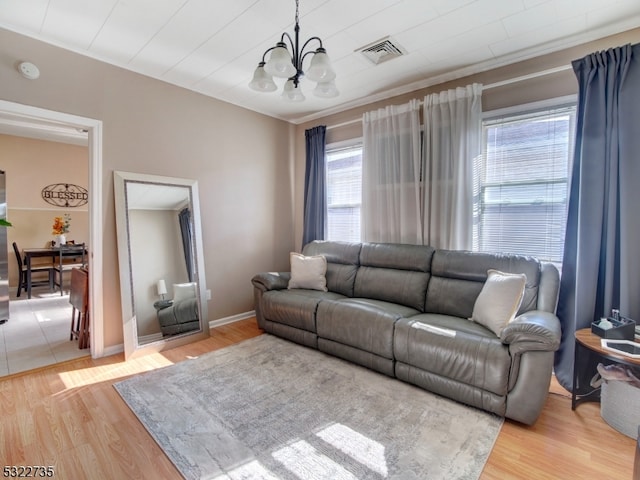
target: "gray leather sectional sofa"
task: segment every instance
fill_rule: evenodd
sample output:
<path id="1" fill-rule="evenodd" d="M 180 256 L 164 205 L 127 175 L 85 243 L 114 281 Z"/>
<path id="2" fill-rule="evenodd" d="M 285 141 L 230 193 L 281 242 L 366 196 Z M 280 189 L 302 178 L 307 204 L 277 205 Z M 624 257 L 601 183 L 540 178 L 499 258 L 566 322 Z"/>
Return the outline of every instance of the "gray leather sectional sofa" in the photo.
<path id="1" fill-rule="evenodd" d="M 389 244 L 329 242 L 309 242 L 302 251 L 306 256 L 323 255 L 327 261 L 326 280 L 328 291 L 287 288 L 291 273 L 260 273 L 253 278 L 256 314 L 259 326 L 267 332 L 342 358 L 418 386 L 435 393 L 528 424 L 536 422 L 546 400 L 552 372 L 554 352 L 559 346 L 561 331 L 555 312 L 559 286 L 559 276 L 556 267 L 525 256 L 484 254 L 461 251 L 437 250 L 427 246 Z M 526 274 L 526 285 L 518 316 L 497 335 L 478 323 L 470 321 L 476 299 L 483 287 L 489 269 Z"/>

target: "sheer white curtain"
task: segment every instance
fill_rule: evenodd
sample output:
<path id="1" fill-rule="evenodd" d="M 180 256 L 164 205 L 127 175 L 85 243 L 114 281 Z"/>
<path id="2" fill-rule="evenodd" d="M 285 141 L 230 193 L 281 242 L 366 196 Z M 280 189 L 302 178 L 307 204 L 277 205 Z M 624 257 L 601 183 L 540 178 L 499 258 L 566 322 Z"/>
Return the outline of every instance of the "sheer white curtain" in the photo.
<path id="1" fill-rule="evenodd" d="M 423 178 L 424 186 L 422 197 L 423 237 L 424 243 L 438 248 L 471 250 L 473 237 L 473 202 L 474 188 L 473 173 L 474 161 L 479 161 L 482 149 L 481 134 L 482 109 L 481 102 L 482 84 L 473 85 L 426 96 L 424 102 Z"/>
<path id="2" fill-rule="evenodd" d="M 407 104 L 388 107 L 364 114 L 363 118 L 362 215 L 362 240 L 369 242 L 388 242 L 422 244 L 422 224 L 420 218 L 420 173 L 421 151 L 419 105 L 418 100 L 413 100 Z"/>

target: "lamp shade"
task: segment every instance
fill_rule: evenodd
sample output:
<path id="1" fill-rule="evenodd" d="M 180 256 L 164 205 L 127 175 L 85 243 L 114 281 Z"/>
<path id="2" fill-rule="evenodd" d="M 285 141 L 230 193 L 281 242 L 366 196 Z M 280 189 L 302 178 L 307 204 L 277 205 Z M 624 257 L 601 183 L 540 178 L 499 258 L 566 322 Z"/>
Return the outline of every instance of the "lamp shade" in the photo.
<path id="1" fill-rule="evenodd" d="M 167 294 L 167 290 L 165 280 L 162 279 L 157 282 L 157 291 L 158 295 L 165 295 Z"/>
<path id="2" fill-rule="evenodd" d="M 264 62 L 261 62 L 258 66 L 254 72 L 253 78 L 249 85 L 251 89 L 262 92 L 270 92 L 275 91 L 277 87 L 273 80 L 271 76 L 266 73 L 264 67 Z"/>
<path id="3" fill-rule="evenodd" d="M 293 102 L 300 102 L 305 100 L 305 97 L 300 88 L 295 85 L 292 79 L 290 79 L 285 83 L 282 94 L 283 99 Z"/>
<path id="4" fill-rule="evenodd" d="M 335 80 L 331 80 L 326 82 L 319 82 L 316 86 L 313 91 L 314 95 L 323 98 L 333 98 L 338 96 L 339 92 L 335 84 Z"/>
<path id="5" fill-rule="evenodd" d="M 265 66 L 266 73 L 272 76 L 282 78 L 289 78 L 295 75 L 297 71 L 292 62 L 292 59 L 286 47 L 286 44 L 279 41 L 275 48 L 271 52 L 270 57 Z"/>
<path id="6" fill-rule="evenodd" d="M 328 56 L 323 48 L 318 48 L 312 58 L 309 67 L 305 73 L 306 76 L 309 80 L 317 82 L 327 82 L 335 79 L 336 75 L 332 67 Z"/>

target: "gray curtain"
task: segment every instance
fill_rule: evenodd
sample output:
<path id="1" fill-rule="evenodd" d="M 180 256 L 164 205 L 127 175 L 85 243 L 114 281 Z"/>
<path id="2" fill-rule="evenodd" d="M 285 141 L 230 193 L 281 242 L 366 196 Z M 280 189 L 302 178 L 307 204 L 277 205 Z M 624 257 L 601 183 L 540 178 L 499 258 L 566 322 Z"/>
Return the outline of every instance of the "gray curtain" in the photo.
<path id="1" fill-rule="evenodd" d="M 194 265 L 192 249 L 191 215 L 189 208 L 185 208 L 178 213 L 179 221 L 182 239 L 185 261 L 189 283 L 194 280 Z"/>
<path id="2" fill-rule="evenodd" d="M 323 240 L 325 236 L 325 226 L 327 215 L 326 186 L 325 147 L 326 126 L 318 126 L 305 131 L 306 149 L 306 162 L 304 196 L 303 245 L 315 240 Z"/>
<path id="3" fill-rule="evenodd" d="M 571 391 L 574 367 L 579 372 L 579 394 L 589 389 L 588 379 L 593 374 L 588 356 L 578 365 L 574 365 L 574 332 L 578 329 L 590 327 L 591 322 L 610 313 L 612 308 L 619 308 L 622 315 L 640 320 L 640 190 L 640 48 L 640 43 L 633 46 L 629 45 L 592 54 L 573 62 L 573 68 L 579 82 L 579 97 L 574 161 L 571 182 L 561 284 L 558 311 L 562 326 L 562 343 L 555 359 L 555 372 L 560 384 Z"/>

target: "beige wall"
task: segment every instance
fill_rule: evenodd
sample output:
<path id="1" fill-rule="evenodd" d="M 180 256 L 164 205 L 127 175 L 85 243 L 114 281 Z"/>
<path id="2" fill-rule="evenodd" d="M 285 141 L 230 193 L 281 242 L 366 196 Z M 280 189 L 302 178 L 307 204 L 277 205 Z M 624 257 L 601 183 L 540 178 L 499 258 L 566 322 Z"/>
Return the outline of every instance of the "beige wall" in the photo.
<path id="1" fill-rule="evenodd" d="M 212 300 L 208 303 L 209 321 L 253 310 L 251 278 L 256 272 L 288 268 L 288 252 L 293 248 L 292 127 L 287 123 L 51 46 L 0 28 L 0 99 L 100 120 L 103 124 L 103 253 L 104 338 L 106 348 L 123 342 L 113 194 L 113 170 L 119 170 L 196 179 L 199 183 L 207 286 L 212 290 Z M 34 81 L 23 79 L 16 70 L 16 64 L 27 59 L 39 66 L 41 77 Z"/>
<path id="2" fill-rule="evenodd" d="M 16 242 L 20 249 L 30 247 L 42 247 L 53 239 L 52 230 L 54 216 L 71 215 L 71 227 L 66 239 L 78 242 L 88 242 L 88 205 L 74 208 L 57 207 L 49 204 L 42 199 L 41 191 L 44 187 L 56 183 L 71 183 L 88 189 L 88 151 L 87 147 L 0 134 L 0 169 L 6 172 L 6 184 L 8 211 L 7 217 L 14 227 L 7 229 L 10 289 L 15 290 L 18 282 L 17 265 L 11 242 Z"/>
<path id="3" fill-rule="evenodd" d="M 321 124 L 331 125 L 359 118 L 363 112 L 391 103 L 401 103 L 425 94 L 476 81 L 486 84 L 565 64 L 590 52 L 640 40 L 640 29 L 564 51 L 436 86 L 297 126 L 268 117 L 84 57 L 0 28 L 0 99 L 101 120 L 103 124 L 103 218 L 105 346 L 122 343 L 120 295 L 116 247 L 112 171 L 120 170 L 197 179 L 199 183 L 207 283 L 213 294 L 208 306 L 210 320 L 245 312 L 253 308 L 250 278 L 258 271 L 288 269 L 288 251 L 301 248 L 304 172 L 304 129 Z M 550 76 L 489 91 L 483 97 L 484 110 L 575 93 L 576 85 L 571 70 Z M 34 62 L 42 72 L 39 80 L 29 81 L 20 76 L 15 67 L 23 60 Z M 327 140 L 331 142 L 362 135 L 358 124 L 330 131 Z"/>
<path id="4" fill-rule="evenodd" d="M 327 144 L 362 137 L 362 125 L 360 121 L 337 128 L 329 127 L 361 118 L 364 112 L 374 110 L 388 105 L 405 103 L 414 98 L 422 99 L 425 95 L 478 82 L 486 85 L 535 73 L 570 64 L 572 60 L 581 58 L 590 53 L 623 45 L 629 43 L 634 44 L 640 42 L 640 28 L 575 47 L 463 78 L 455 81 L 444 83 L 342 112 L 306 123 L 297 126 L 295 137 L 295 195 L 294 199 L 295 211 L 295 234 L 296 248 L 301 249 L 303 221 L 303 200 L 305 157 L 305 129 L 320 125 L 327 125 Z M 564 71 L 483 91 L 483 111 L 487 111 L 549 99 L 578 93 L 574 72 L 570 69 Z"/>

